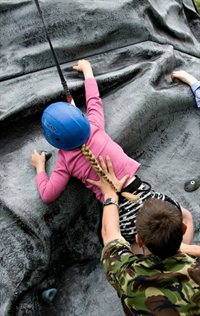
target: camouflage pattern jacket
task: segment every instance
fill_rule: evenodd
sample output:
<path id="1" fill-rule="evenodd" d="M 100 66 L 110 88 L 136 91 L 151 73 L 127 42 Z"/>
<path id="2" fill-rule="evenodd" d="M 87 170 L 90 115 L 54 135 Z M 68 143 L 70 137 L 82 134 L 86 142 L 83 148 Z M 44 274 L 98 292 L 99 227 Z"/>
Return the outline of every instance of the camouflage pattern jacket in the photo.
<path id="1" fill-rule="evenodd" d="M 102 260 L 108 281 L 116 290 L 121 299 L 125 315 L 172 316 L 200 316 L 200 261 L 198 262 L 189 256 L 182 253 L 178 253 L 174 256 L 163 260 L 151 254 L 147 256 L 141 255 L 134 255 L 128 242 L 123 239 L 109 242 L 104 248 L 102 254 Z"/>

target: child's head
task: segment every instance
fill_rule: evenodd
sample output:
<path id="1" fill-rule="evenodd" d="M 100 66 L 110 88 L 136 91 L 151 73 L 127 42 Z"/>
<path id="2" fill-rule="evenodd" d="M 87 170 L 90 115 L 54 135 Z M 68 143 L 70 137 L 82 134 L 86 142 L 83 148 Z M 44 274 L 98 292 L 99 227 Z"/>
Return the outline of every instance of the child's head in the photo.
<path id="1" fill-rule="evenodd" d="M 50 144 L 59 149 L 67 150 L 71 150 L 79 147 L 86 142 L 89 137 L 90 133 L 90 126 L 89 122 L 87 118 L 78 108 L 71 104 L 64 102 L 57 102 L 48 106 L 43 113 L 42 118 L 42 124 L 45 138 Z"/>
<path id="2" fill-rule="evenodd" d="M 154 254 L 158 256 L 163 259 L 171 256 L 176 254 L 179 249 L 182 239 L 185 228 L 184 224 L 182 222 L 182 214 L 180 210 L 174 205 L 169 202 L 156 199 L 147 199 L 144 203 L 140 210 L 138 211 L 136 219 L 136 226 L 137 232 L 141 239 L 144 245 Z"/>

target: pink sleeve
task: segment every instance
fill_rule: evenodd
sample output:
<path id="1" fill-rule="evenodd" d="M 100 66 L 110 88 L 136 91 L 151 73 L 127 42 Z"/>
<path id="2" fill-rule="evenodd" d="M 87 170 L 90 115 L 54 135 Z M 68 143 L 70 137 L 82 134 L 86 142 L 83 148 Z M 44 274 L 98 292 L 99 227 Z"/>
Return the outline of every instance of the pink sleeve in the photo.
<path id="1" fill-rule="evenodd" d="M 85 79 L 85 92 L 86 98 L 87 114 L 88 120 L 99 128 L 104 129 L 104 115 L 102 101 L 100 97 L 98 87 L 95 78 Z"/>
<path id="2" fill-rule="evenodd" d="M 70 178 L 70 176 L 67 169 L 63 159 L 62 158 L 62 154 L 59 152 L 57 161 L 54 169 L 49 179 L 48 175 L 45 171 L 41 172 L 35 176 L 35 179 L 36 185 L 42 200 L 46 203 L 50 203 L 57 199 L 66 186 Z"/>

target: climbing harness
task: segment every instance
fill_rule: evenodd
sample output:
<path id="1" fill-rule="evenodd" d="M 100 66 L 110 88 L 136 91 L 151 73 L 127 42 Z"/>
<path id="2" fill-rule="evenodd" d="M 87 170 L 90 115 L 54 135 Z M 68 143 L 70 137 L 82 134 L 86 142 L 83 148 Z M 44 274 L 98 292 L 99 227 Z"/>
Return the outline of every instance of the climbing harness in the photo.
<path id="1" fill-rule="evenodd" d="M 60 65 L 59 65 L 57 57 L 52 44 L 49 36 L 48 33 L 43 16 L 42 11 L 40 7 L 39 2 L 38 0 L 35 0 L 35 3 L 43 25 L 46 37 L 49 43 L 50 48 L 55 62 L 56 66 L 61 82 L 62 85 L 65 93 L 67 102 L 72 104 L 75 105 L 74 101 L 70 93 L 68 86 L 61 69 Z"/>

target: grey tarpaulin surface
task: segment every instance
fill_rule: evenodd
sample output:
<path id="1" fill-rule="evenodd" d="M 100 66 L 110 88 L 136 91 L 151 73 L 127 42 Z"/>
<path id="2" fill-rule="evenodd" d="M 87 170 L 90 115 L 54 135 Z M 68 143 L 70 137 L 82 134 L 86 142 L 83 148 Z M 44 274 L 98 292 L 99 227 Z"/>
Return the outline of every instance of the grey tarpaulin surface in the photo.
<path id="1" fill-rule="evenodd" d="M 0 93 L 1 146 L 0 183 L 0 315 L 50 315 L 119 316 L 123 314 L 118 297 L 105 278 L 100 261 L 101 245 L 99 238 L 99 230 L 101 215 L 101 206 L 95 199 L 92 193 L 85 189 L 77 180 L 73 179 L 60 198 L 50 205 L 44 205 L 39 197 L 34 184 L 34 171 L 30 163 L 33 148 L 53 149 L 53 157 L 47 164 L 48 173 L 52 170 L 56 157 L 56 151 L 47 144 L 41 133 L 40 120 L 42 111 L 50 102 L 64 98 L 60 82 L 34 1 L 26 0 L 0 0 L 0 36 L 1 40 Z M 76 103 L 84 111 L 84 93 L 82 76 L 71 70 L 74 61 L 85 57 L 91 61 L 99 86 L 104 105 L 107 131 L 124 149 L 127 153 L 141 162 L 142 166 L 138 174 L 145 180 L 150 182 L 155 189 L 174 197 L 193 213 L 195 228 L 195 242 L 200 241 L 199 190 L 192 193 L 186 193 L 183 188 L 184 181 L 200 174 L 199 164 L 200 150 L 200 112 L 195 107 L 194 99 L 189 87 L 183 84 L 171 84 L 170 74 L 175 69 L 184 69 L 200 78 L 200 17 L 193 9 L 192 1 L 168 0 L 120 0 L 116 1 L 84 0 L 41 0 L 40 2 L 52 42 Z M 49 305 L 41 300 L 41 290 L 56 287 L 58 291 L 53 303 Z"/>

